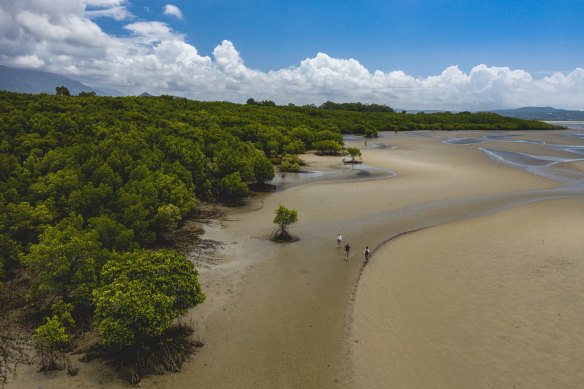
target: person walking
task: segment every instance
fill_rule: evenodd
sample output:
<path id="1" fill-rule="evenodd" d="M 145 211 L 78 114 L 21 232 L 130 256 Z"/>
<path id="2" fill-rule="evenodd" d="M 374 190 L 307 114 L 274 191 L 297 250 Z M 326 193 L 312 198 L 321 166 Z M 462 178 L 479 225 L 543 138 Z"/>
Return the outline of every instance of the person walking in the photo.
<path id="1" fill-rule="evenodd" d="M 340 247 L 343 239 L 342 235 L 339 233 L 337 237 L 337 247 Z"/>
<path id="2" fill-rule="evenodd" d="M 350 250 L 351 247 L 349 243 L 347 242 L 345 246 L 345 259 L 348 259 L 349 258 Z"/>
<path id="3" fill-rule="evenodd" d="M 370 255 L 370 250 L 367 245 L 366 247 L 363 253 L 364 253 L 365 261 L 365 263 L 367 263 L 369 259 Z"/>

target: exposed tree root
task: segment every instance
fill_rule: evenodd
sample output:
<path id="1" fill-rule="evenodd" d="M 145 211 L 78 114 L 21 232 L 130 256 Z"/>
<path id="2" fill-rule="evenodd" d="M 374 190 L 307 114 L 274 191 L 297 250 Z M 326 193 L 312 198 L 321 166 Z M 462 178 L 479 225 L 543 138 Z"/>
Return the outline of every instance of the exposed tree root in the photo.
<path id="1" fill-rule="evenodd" d="M 138 384 L 142 378 L 154 374 L 158 375 L 168 373 L 178 372 L 184 363 L 197 347 L 202 347 L 203 343 L 199 341 L 194 341 L 190 338 L 193 332 L 193 328 L 183 325 L 172 327 L 159 337 L 143 340 L 139 346 L 126 348 L 121 350 L 114 350 L 96 349 L 87 354 L 86 361 L 95 358 L 104 359 L 125 374 L 127 380 L 132 384 Z"/>
<path id="2" fill-rule="evenodd" d="M 283 231 L 278 228 L 277 228 L 272 232 L 271 236 L 271 240 L 276 241 L 274 242 L 285 243 L 294 242 L 299 240 L 299 238 L 291 234 L 287 231 Z"/>

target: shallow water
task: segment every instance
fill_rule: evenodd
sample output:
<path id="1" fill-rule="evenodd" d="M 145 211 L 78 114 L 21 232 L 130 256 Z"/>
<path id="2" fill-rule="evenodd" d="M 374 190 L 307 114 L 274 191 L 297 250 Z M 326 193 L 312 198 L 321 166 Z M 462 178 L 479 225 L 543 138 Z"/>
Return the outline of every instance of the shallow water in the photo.
<path id="1" fill-rule="evenodd" d="M 576 170 L 557 167 L 556 164 L 584 161 L 584 157 L 580 158 L 571 158 L 552 156 L 541 155 L 537 156 L 524 153 L 501 150 L 490 148 L 479 148 L 496 161 L 512 167 L 523 169 L 532 173 L 561 183 L 568 186 L 575 187 L 580 187 L 584 186 L 584 173 Z M 564 151 L 568 151 L 572 148 L 560 148 Z M 581 154 L 579 151 L 575 154 Z"/>
<path id="2" fill-rule="evenodd" d="M 348 165 L 339 164 L 336 169 L 328 170 L 318 170 L 296 173 L 277 173 L 272 181 L 268 183 L 275 185 L 278 192 L 290 189 L 290 188 L 309 183 L 324 182 L 340 182 L 349 180 L 374 179 L 388 178 L 394 176 L 395 172 L 385 169 L 374 167 L 366 164 Z"/>
<path id="3" fill-rule="evenodd" d="M 547 121 L 545 122 L 553 125 L 562 126 L 570 129 L 583 130 L 584 130 L 584 121 Z"/>
<path id="4" fill-rule="evenodd" d="M 555 165 L 566 163 L 584 161 L 584 133 L 572 130 L 556 133 L 560 136 L 581 141 L 581 145 L 560 144 L 550 143 L 543 140 L 534 139 L 535 132 L 517 134 L 489 134 L 478 137 L 453 137 L 446 139 L 442 143 L 449 144 L 468 145 L 488 142 L 509 143 L 524 143 L 542 145 L 546 150 L 564 152 L 574 155 L 574 157 L 564 157 L 542 153 L 537 155 L 513 151 L 503 150 L 492 147 L 484 147 L 478 148 L 495 161 L 516 168 L 522 169 L 534 174 L 553 180 L 572 187 L 579 186 L 584 186 L 584 173 L 573 169 L 567 169 Z M 570 121 L 571 126 L 579 126 Z"/>
<path id="5" fill-rule="evenodd" d="M 584 134 L 578 130 L 554 134 L 551 138 L 548 133 L 537 139 L 537 133 L 533 132 L 503 136 L 497 134 L 475 137 L 448 138 L 441 143 L 457 145 L 468 150 L 479 150 L 487 155 L 495 162 L 558 182 L 559 186 L 555 188 L 505 193 L 466 196 L 412 205 L 378 214 L 375 221 L 381 223 L 386 220 L 385 228 L 389 235 L 375 247 L 372 268 L 367 267 L 366 276 L 360 280 L 358 288 L 366 288 L 369 299 L 374 294 L 382 297 L 379 304 L 367 308 L 370 315 L 360 322 L 359 336 L 350 340 L 355 343 L 353 351 L 361 347 L 360 362 L 357 382 L 368 382 L 369 387 L 386 387 L 378 382 L 373 384 L 369 377 L 389 369 L 388 362 L 407 354 L 417 355 L 409 350 L 416 348 L 431 364 L 420 363 L 421 357 L 393 373 L 394 384 L 404 377 L 424 377 L 429 380 L 422 387 L 451 387 L 458 377 L 465 377 L 468 382 L 453 387 L 494 387 L 490 385 L 481 385 L 476 371 L 452 370 L 455 364 L 447 362 L 455 354 L 460 366 L 481 366 L 480 374 L 488 376 L 495 370 L 488 367 L 491 344 L 482 344 L 480 334 L 477 348 L 482 353 L 480 358 L 473 355 L 468 356 L 468 345 L 475 339 L 473 331 L 491 327 L 483 322 L 467 328 L 473 336 L 461 337 L 460 332 L 452 334 L 452 338 L 460 341 L 466 348 L 455 349 L 453 345 L 458 343 L 436 336 L 436 344 L 423 340 L 432 338 L 436 332 L 430 323 L 432 319 L 417 323 L 414 315 L 431 308 L 439 309 L 440 304 L 431 304 L 427 307 L 414 305 L 408 312 L 411 323 L 403 327 L 396 326 L 397 331 L 384 332 L 384 338 L 379 335 L 391 320 L 399 324 L 406 320 L 399 308 L 409 304 L 412 296 L 418 293 L 416 285 L 404 286 L 404 293 L 397 297 L 388 292 L 394 268 L 383 270 L 383 266 L 375 267 L 375 260 L 387 263 L 393 258 L 384 257 L 385 250 L 376 258 L 377 251 L 389 241 L 403 233 L 465 220 L 540 201 L 584 197 L 584 172 L 576 168 L 573 163 L 584 161 Z M 489 311 L 490 295 L 486 294 L 468 306 L 469 312 L 486 312 L 484 316 L 508 330 L 509 315 L 499 317 Z M 542 146 L 534 148 L 537 152 L 524 153 L 489 147 L 477 147 L 473 144 L 493 141 L 504 143 L 529 143 Z M 455 293 L 451 302 L 446 299 L 442 303 L 454 313 L 444 321 L 446 328 L 455 327 L 463 317 L 458 316 L 463 305 L 457 305 L 458 297 L 466 291 L 453 289 Z M 446 264 L 444 285 L 428 296 L 431 300 L 448 288 L 448 284 L 457 282 L 458 268 L 450 264 Z M 517 371 L 512 374 L 515 382 L 529 382 L 530 375 Z M 529 333 L 521 333 L 536 348 L 541 346 L 540 339 Z M 512 246 L 510 254 L 523 255 L 522 244 L 520 240 Z M 455 377 L 446 381 L 450 385 L 439 385 L 440 375 Z M 505 238 L 513 239 L 513 230 L 500 229 Z M 566 137 L 578 144 L 571 145 L 561 144 L 562 137 Z M 497 276 L 490 282 L 501 289 L 501 277 Z M 371 300 L 359 302 L 359 290 L 356 298 L 361 307 L 371 304 Z M 549 318 L 536 314 L 537 323 L 545 322 Z M 395 387 L 409 387 L 405 383 L 413 384 L 407 378 Z M 486 243 L 478 249 L 490 250 L 491 241 Z M 558 334 L 551 331 L 545 334 L 537 334 L 558 338 Z M 416 336 L 411 342 L 401 341 L 409 335 Z M 429 251 L 420 254 L 432 259 L 433 253 Z M 490 331 L 500 338 L 509 334 Z M 394 347 L 404 346 L 403 355 Z M 445 248 L 447 253 L 453 254 L 457 250 Z M 558 151 L 568 153 L 568 156 L 558 156 Z M 495 360 L 504 359 L 503 355 L 495 355 Z M 414 257 L 406 259 L 418 263 L 418 258 Z M 471 243 L 460 240 L 461 247 Z M 438 139 L 444 137 L 442 133 L 433 136 Z M 432 280 L 433 274 L 428 274 L 426 280 Z M 508 269 L 501 272 L 501 275 L 509 274 Z M 423 274 L 425 269 L 413 270 Z M 514 266 L 503 261 L 503 266 Z M 378 345 L 384 345 L 378 350 L 373 350 Z M 406 369 L 423 369 L 417 372 Z M 464 263 L 466 258 L 456 258 Z M 426 374 L 433 370 L 440 373 Z M 418 242 L 421 248 L 426 244 Z M 538 350 L 545 356 L 545 350 Z M 363 228 L 368 224 L 363 220 Z M 551 139 L 558 143 L 549 143 Z M 456 271 L 450 275 L 447 271 Z M 383 322 L 384 316 L 389 322 Z M 429 352 L 432 346 L 437 347 Z M 426 357 L 432 353 L 433 357 Z"/>

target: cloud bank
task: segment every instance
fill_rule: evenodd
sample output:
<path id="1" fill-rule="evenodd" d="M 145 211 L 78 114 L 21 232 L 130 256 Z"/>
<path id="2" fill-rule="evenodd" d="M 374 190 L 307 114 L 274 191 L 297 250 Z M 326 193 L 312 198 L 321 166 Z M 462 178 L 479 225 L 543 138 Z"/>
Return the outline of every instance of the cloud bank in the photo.
<path id="1" fill-rule="evenodd" d="M 334 58 L 322 52 L 288 68 L 264 72 L 248 68 L 233 43 L 227 39 L 221 42 L 209 56 L 199 54 L 195 46 L 188 43 L 186 37 L 163 22 L 138 20 L 129 10 L 127 0 L 3 0 L 0 4 L 0 63 L 9 66 L 35 68 L 69 76 L 94 87 L 116 89 L 127 94 L 137 94 L 146 91 L 152 94 L 171 94 L 195 99 L 243 102 L 250 97 L 261 100 L 269 99 L 281 104 L 320 104 L 327 100 L 341 102 L 356 101 L 387 104 L 393 107 L 417 109 L 473 110 L 527 106 L 552 106 L 571 109 L 584 109 L 584 68 L 577 68 L 567 74 L 557 73 L 550 76 L 537 78 L 522 70 L 478 65 L 466 73 L 456 66 L 449 67 L 436 76 L 414 77 L 402 71 L 369 70 L 355 59 Z M 102 18 L 110 18 L 124 23 L 125 35 L 115 36 L 104 32 L 97 22 Z M 179 18 L 183 15 L 177 7 L 166 5 L 164 14 Z"/>

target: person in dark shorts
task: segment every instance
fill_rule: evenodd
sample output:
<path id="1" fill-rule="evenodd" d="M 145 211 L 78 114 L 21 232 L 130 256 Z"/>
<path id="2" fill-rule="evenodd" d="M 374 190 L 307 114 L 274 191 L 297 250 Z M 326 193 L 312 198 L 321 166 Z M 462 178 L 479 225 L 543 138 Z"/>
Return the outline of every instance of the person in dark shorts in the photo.
<path id="1" fill-rule="evenodd" d="M 339 233 L 337 237 L 337 247 L 340 247 L 343 239 L 342 235 Z"/>
<path id="2" fill-rule="evenodd" d="M 347 242 L 345 246 L 344 245 L 345 251 L 345 259 L 348 259 L 349 258 L 350 250 L 351 247 L 349 243 Z"/>

